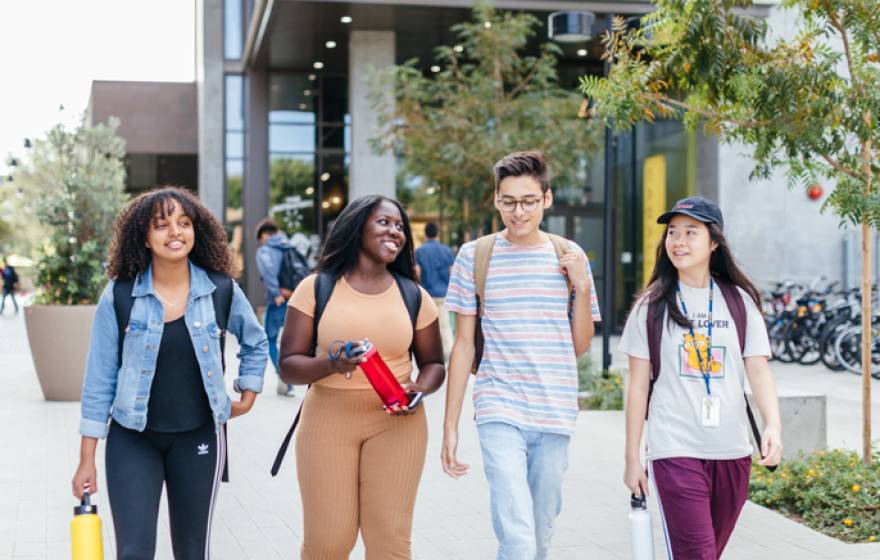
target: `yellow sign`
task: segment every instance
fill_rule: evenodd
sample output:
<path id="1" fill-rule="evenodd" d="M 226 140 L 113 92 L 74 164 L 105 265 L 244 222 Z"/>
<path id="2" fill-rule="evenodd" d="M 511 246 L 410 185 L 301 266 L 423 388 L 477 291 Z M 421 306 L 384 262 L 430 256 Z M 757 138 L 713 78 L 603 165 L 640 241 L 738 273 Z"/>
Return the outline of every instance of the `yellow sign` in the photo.
<path id="1" fill-rule="evenodd" d="M 656 218 L 666 211 L 666 158 L 663 154 L 650 157 L 644 160 L 643 179 L 643 240 L 642 244 L 643 264 L 643 283 L 647 284 L 655 265 L 656 257 L 656 248 L 664 230 L 664 226 L 656 223 Z"/>

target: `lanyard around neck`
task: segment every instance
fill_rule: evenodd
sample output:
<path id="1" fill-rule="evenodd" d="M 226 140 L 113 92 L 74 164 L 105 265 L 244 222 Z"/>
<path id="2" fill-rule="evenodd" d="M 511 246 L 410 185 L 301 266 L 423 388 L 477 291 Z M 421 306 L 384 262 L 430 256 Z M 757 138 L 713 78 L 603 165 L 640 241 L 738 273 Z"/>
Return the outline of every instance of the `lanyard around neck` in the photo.
<path id="1" fill-rule="evenodd" d="M 711 373 L 711 363 L 713 320 L 714 281 L 710 276 L 709 291 L 708 315 L 707 356 L 705 367 L 702 353 L 697 346 L 697 341 L 695 332 L 692 321 L 689 330 L 694 350 L 696 352 L 700 369 L 702 375 L 706 386 L 707 394 L 711 396 L 711 389 L 710 385 Z M 676 287 L 676 290 L 681 307 L 685 317 L 689 319 L 687 309 L 679 282 Z"/>

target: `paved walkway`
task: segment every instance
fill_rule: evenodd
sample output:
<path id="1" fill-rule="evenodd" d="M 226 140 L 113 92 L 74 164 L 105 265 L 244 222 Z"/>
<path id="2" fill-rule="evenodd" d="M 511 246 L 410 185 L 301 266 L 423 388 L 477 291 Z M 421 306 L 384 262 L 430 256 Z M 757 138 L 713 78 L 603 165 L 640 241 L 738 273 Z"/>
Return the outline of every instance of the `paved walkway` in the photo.
<path id="1" fill-rule="evenodd" d="M 78 403 L 45 403 L 34 373 L 21 317 L 0 316 L 0 387 L 4 388 L 0 408 L 0 503 L 0 560 L 24 558 L 70 559 L 68 527 L 74 501 L 70 494 L 70 480 L 78 460 Z M 275 480 L 267 474 L 277 447 L 299 403 L 267 391 L 251 413 L 230 423 L 230 472 L 233 482 L 222 487 L 213 534 L 213 558 L 224 560 L 297 558 L 302 534 L 302 521 L 292 455 Z M 580 415 L 565 488 L 565 501 L 554 540 L 551 559 L 629 559 L 627 515 L 629 497 L 621 482 L 624 430 L 621 412 L 585 412 Z M 489 560 L 494 557 L 495 545 L 488 509 L 488 489 L 483 476 L 476 431 L 470 422 L 462 424 L 460 457 L 471 464 L 472 473 L 460 481 L 451 480 L 440 471 L 439 456 L 443 394 L 437 394 L 425 400 L 430 426 L 427 462 L 416 508 L 413 539 L 414 557 L 423 560 Z M 880 558 L 880 544 L 847 545 L 806 528 L 764 508 L 748 503 L 724 558 L 750 560 Z M 830 373 L 820 367 L 809 368 L 777 365 L 774 369 L 781 386 L 829 394 L 829 444 L 858 448 L 861 422 L 858 412 L 859 380 L 855 375 Z M 97 496 L 105 526 L 104 533 L 107 560 L 115 559 L 105 487 Z M 160 517 L 158 559 L 172 559 L 164 507 Z M 663 545 L 655 515 L 655 541 L 660 559 Z M 880 383 L 875 383 L 875 417 L 880 415 Z M 102 444 L 99 448 L 99 485 L 104 484 Z M 352 557 L 364 558 L 360 544 Z M 268 378 L 267 389 L 274 389 L 274 378 Z"/>

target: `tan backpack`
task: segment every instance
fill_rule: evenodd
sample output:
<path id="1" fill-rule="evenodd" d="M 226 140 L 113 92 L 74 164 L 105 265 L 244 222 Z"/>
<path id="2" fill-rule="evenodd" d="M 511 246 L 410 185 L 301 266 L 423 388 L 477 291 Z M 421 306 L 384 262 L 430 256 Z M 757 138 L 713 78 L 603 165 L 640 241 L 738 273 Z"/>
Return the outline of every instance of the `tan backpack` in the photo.
<path id="1" fill-rule="evenodd" d="M 474 257 L 474 275 L 476 295 L 476 303 L 477 317 L 475 329 L 475 355 L 471 373 L 476 374 L 483 355 L 484 341 L 481 324 L 484 311 L 485 288 L 487 276 L 497 234 L 493 234 L 477 238 Z M 571 250 L 569 241 L 560 236 L 544 232 L 553 243 L 558 259 Z M 568 302 L 568 314 L 571 315 L 572 305 L 572 283 L 566 274 L 566 281 L 569 295 Z"/>

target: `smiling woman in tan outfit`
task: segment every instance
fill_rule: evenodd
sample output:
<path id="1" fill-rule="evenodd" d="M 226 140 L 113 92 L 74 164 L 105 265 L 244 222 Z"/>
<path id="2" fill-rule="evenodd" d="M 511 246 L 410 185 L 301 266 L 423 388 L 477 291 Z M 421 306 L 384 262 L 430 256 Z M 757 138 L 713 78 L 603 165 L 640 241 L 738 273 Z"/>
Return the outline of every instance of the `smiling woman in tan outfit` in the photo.
<path id="1" fill-rule="evenodd" d="M 396 281 L 415 281 L 412 235 L 406 214 L 398 202 L 378 195 L 356 199 L 342 212 L 328 235 L 318 267 L 318 273 L 330 273 L 336 284 L 319 321 L 314 355 L 312 351 L 316 274 L 302 280 L 291 299 L 281 346 L 281 378 L 288 383 L 311 384 L 304 401 L 296 442 L 297 469 L 304 514 L 304 535 L 301 557 L 306 560 L 348 559 L 359 532 L 363 535 L 367 560 L 411 559 L 411 534 L 414 503 L 425 457 L 427 429 L 423 406 L 386 411 L 359 366 L 360 358 L 331 358 L 328 352 L 334 341 L 370 340 L 407 392 L 433 393 L 441 386 L 445 376 L 437 309 L 424 288 L 414 328 Z M 411 348 L 419 369 L 416 381 L 412 382 Z"/>

